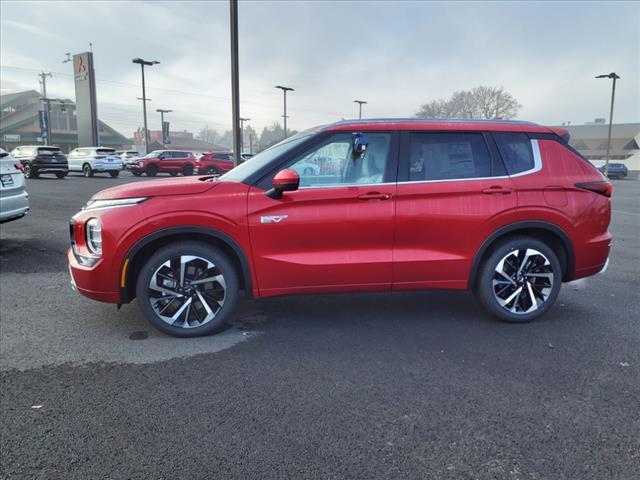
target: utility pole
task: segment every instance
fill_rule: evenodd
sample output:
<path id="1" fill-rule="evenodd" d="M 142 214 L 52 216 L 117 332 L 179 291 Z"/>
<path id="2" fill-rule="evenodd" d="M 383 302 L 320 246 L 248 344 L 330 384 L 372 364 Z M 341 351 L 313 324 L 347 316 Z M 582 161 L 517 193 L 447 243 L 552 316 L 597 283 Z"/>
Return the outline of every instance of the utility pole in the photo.
<path id="1" fill-rule="evenodd" d="M 369 102 L 362 100 L 354 100 L 354 103 L 358 103 L 359 105 L 359 119 L 363 118 L 362 117 L 362 106 L 363 104 L 367 104 Z"/>
<path id="2" fill-rule="evenodd" d="M 245 149 L 244 148 L 244 143 L 243 139 L 244 131 L 244 123 L 245 121 L 249 121 L 252 119 L 248 118 L 244 118 L 240 117 L 239 119 L 240 123 L 240 140 L 241 150 Z"/>
<path id="3" fill-rule="evenodd" d="M 166 147 L 166 145 L 164 141 L 164 114 L 166 113 L 170 113 L 173 111 L 169 109 L 156 109 L 156 113 L 157 112 L 161 114 L 161 130 L 163 138 L 163 147 L 167 148 Z"/>
<path id="4" fill-rule="evenodd" d="M 161 63 L 158 61 L 146 61 L 140 58 L 133 58 L 132 63 L 141 65 L 142 81 L 142 97 L 141 99 L 143 103 L 144 128 L 145 148 L 145 154 L 149 153 L 148 150 L 149 142 L 147 122 L 146 102 L 148 101 L 146 97 L 145 82 L 145 76 L 144 69 L 145 65 L 147 66 L 151 66 Z"/>
<path id="5" fill-rule="evenodd" d="M 284 121 L 284 137 L 286 140 L 287 136 L 287 102 L 286 104 L 287 91 L 294 91 L 294 89 L 289 87 L 279 85 L 274 87 L 283 91 L 284 97 L 284 113 L 283 117 Z"/>
<path id="6" fill-rule="evenodd" d="M 615 93 L 616 80 L 622 78 L 615 73 L 616 72 L 612 72 L 608 74 L 599 75 L 595 77 L 596 79 L 603 78 L 609 78 L 613 80 L 612 85 L 610 112 L 608 134 L 608 138 L 606 154 L 604 174 L 605 178 L 608 178 L 608 170 L 610 158 L 611 141 L 612 131 L 612 123 L 614 107 Z"/>
<path id="7" fill-rule="evenodd" d="M 40 78 L 40 83 L 42 86 L 42 97 L 43 101 L 42 105 L 44 109 L 46 117 L 47 133 L 47 137 L 45 137 L 45 145 L 51 145 L 51 141 L 50 137 L 51 133 L 50 118 L 50 105 L 48 101 L 47 102 L 46 79 L 48 77 L 52 77 L 52 73 L 43 71 L 38 75 Z"/>
<path id="8" fill-rule="evenodd" d="M 230 0 L 229 4 L 230 8 L 230 38 L 231 60 L 232 107 L 232 120 L 233 142 L 233 160 L 234 166 L 238 166 L 241 162 L 241 142 L 239 92 L 239 67 L 238 44 L 238 0 Z"/>

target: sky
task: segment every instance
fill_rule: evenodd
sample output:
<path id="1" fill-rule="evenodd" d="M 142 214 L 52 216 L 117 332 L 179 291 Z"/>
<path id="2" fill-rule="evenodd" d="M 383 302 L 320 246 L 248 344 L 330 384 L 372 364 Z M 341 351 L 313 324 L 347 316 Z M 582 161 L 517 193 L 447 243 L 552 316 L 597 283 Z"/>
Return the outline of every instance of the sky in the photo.
<path id="1" fill-rule="evenodd" d="M 614 71 L 622 77 L 616 85 L 615 123 L 640 122 L 640 2 L 481 2 L 249 1 L 239 0 L 239 41 L 241 116 L 251 118 L 250 125 L 257 130 L 282 119 L 282 93 L 273 86 L 285 85 L 296 89 L 288 95 L 288 128 L 300 130 L 346 118 L 357 118 L 355 99 L 364 99 L 363 117 L 409 117 L 430 100 L 449 97 L 453 92 L 482 85 L 503 86 L 523 105 L 518 118 L 544 124 L 581 123 L 609 115 L 611 80 L 594 80 L 595 75 Z M 196 132 L 206 125 L 221 131 L 231 127 L 229 2 L 21 1 L 0 1 L 0 89 L 2 94 L 39 88 L 37 73 L 43 70 L 54 73 L 47 81 L 48 97 L 75 99 L 71 63 L 62 63 L 66 52 L 79 53 L 94 48 L 99 118 L 129 137 L 142 122 L 140 67 L 131 63 L 134 56 L 162 62 L 146 71 L 150 129 L 161 128 L 157 108 L 170 109 L 171 129 Z"/>

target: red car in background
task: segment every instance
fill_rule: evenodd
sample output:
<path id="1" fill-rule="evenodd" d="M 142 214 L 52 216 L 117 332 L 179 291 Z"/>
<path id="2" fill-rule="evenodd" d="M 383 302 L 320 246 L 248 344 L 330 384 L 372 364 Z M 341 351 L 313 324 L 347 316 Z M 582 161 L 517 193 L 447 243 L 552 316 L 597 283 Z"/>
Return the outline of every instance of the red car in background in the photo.
<path id="1" fill-rule="evenodd" d="M 197 158 L 192 151 L 172 150 L 156 150 L 139 159 L 134 162 L 127 164 L 126 168 L 132 172 L 134 176 L 141 176 L 144 172 L 148 176 L 152 177 L 160 173 L 168 173 L 175 176 L 181 173 L 186 176 L 192 175 L 197 172 Z"/>
<path id="2" fill-rule="evenodd" d="M 233 168 L 233 154 L 230 152 L 214 152 L 212 153 L 207 153 L 198 159 L 197 168 L 199 174 L 204 174 L 209 175 L 214 174 L 221 174 L 225 173 Z"/>

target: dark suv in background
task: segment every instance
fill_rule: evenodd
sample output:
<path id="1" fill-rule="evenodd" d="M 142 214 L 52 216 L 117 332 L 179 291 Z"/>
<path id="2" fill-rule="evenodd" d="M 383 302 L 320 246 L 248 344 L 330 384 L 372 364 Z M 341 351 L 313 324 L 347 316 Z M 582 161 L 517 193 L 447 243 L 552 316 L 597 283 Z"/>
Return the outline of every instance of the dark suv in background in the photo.
<path id="1" fill-rule="evenodd" d="M 61 179 L 65 177 L 68 173 L 68 164 L 66 155 L 62 152 L 60 148 L 52 146 L 20 146 L 12 150 L 11 156 L 20 161 L 24 167 L 24 174 L 26 178 L 37 178 L 42 174 L 54 174 Z"/>
<path id="2" fill-rule="evenodd" d="M 160 173 L 168 173 L 174 176 L 180 173 L 186 176 L 192 175 L 196 170 L 197 157 L 191 151 L 171 150 L 156 150 L 126 166 L 135 176 L 141 176 L 144 172 L 148 176 L 152 177 Z"/>
<path id="3" fill-rule="evenodd" d="M 624 178 L 628 176 L 628 170 L 625 164 L 621 163 L 609 163 L 608 168 L 607 174 L 608 178 L 615 178 L 620 179 Z M 605 170 L 605 164 L 599 168 L 600 172 L 604 174 Z"/>

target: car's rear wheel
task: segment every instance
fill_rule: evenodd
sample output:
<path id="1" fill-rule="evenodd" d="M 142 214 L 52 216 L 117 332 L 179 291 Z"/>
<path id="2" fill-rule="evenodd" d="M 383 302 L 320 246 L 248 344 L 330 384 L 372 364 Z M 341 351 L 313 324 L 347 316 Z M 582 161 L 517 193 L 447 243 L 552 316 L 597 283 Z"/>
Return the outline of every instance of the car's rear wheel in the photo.
<path id="1" fill-rule="evenodd" d="M 182 170 L 183 175 L 185 176 L 189 176 L 193 175 L 194 169 L 192 165 L 185 165 Z"/>
<path id="2" fill-rule="evenodd" d="M 222 327 L 237 303 L 239 283 L 238 275 L 231 261 L 220 251 L 204 243 L 187 241 L 174 243 L 160 249 L 145 263 L 138 276 L 136 290 L 138 305 L 149 322 L 158 329 L 172 336 L 191 337 L 209 334 L 217 331 Z"/>
<path id="3" fill-rule="evenodd" d="M 519 323 L 531 321 L 541 316 L 551 308 L 557 299 L 562 280 L 562 268 L 557 255 L 548 245 L 536 239 L 527 237 L 514 237 L 499 244 L 482 264 L 476 293 L 480 301 L 489 312 L 504 321 Z"/>
<path id="4" fill-rule="evenodd" d="M 118 177 L 120 172 L 118 171 L 113 171 L 109 172 L 111 177 L 113 178 L 117 178 Z"/>
<path id="5" fill-rule="evenodd" d="M 59 179 L 63 179 L 65 178 L 67 174 L 65 173 L 56 173 L 56 177 Z"/>
<path id="6" fill-rule="evenodd" d="M 218 170 L 214 167 L 210 166 L 211 167 L 207 167 L 204 172 L 205 175 L 215 175 L 219 174 Z"/>
<path id="7" fill-rule="evenodd" d="M 94 172 L 90 165 L 87 163 L 86 162 L 83 166 L 83 172 L 85 177 L 89 178 L 94 176 Z"/>
<path id="8" fill-rule="evenodd" d="M 146 170 L 146 175 L 150 177 L 153 177 L 157 175 L 158 170 L 156 165 L 152 164 L 148 166 Z"/>

